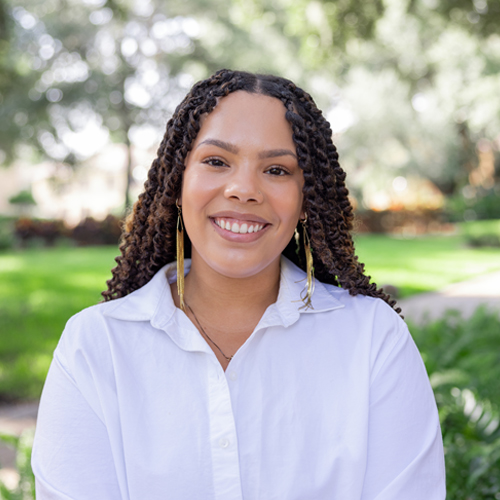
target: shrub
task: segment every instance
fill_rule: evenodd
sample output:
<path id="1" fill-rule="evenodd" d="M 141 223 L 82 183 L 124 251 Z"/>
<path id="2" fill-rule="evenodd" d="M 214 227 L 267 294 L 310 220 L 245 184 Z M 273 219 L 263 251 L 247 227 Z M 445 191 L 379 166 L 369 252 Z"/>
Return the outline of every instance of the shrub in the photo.
<path id="1" fill-rule="evenodd" d="M 361 233 L 367 232 L 374 233 L 393 233 L 404 232 L 408 229 L 413 235 L 426 233 L 430 231 L 434 231 L 443 227 L 442 219 L 443 218 L 441 210 L 421 209 L 418 210 L 385 210 L 381 211 L 365 210 L 356 211 L 355 216 L 355 228 L 356 232 Z"/>
<path id="2" fill-rule="evenodd" d="M 498 315 L 479 308 L 470 320 L 463 320 L 457 312 L 449 312 L 439 321 L 420 327 L 411 328 L 414 337 L 422 353 L 436 397 L 442 429 L 447 471 L 447 500 L 483 500 L 500 498 L 500 396 L 499 392 L 500 368 L 500 320 Z"/>
<path id="3" fill-rule="evenodd" d="M 8 249 L 13 247 L 15 241 L 14 230 L 15 222 L 15 218 L 13 217 L 0 216 L 0 250 Z"/>
<path id="4" fill-rule="evenodd" d="M 41 246 L 53 246 L 57 240 L 66 236 L 67 232 L 64 222 L 59 220 L 48 220 L 27 218 L 23 217 L 18 219 L 15 223 L 14 235 L 22 247 L 34 246 L 38 244 Z"/>
<path id="5" fill-rule="evenodd" d="M 43 246 L 52 246 L 71 239 L 81 246 L 94 245 L 116 245 L 121 237 L 121 219 L 109 214 L 104 220 L 100 221 L 87 217 L 72 229 L 68 229 L 62 220 L 48 220 L 23 217 L 16 220 L 12 219 L 0 219 L 0 249 L 12 247 L 16 243 L 23 248 Z"/>
<path id="6" fill-rule="evenodd" d="M 448 219 L 453 222 L 460 222 L 472 220 L 483 220 L 500 218 L 500 183 L 496 186 L 487 190 L 482 189 L 468 197 L 458 194 L 448 199 L 447 204 L 446 211 Z"/>
<path id="7" fill-rule="evenodd" d="M 475 247 L 490 246 L 500 247 L 500 219 L 494 220 L 474 221 L 462 223 L 460 224 L 460 228 L 468 244 Z"/>
<path id="8" fill-rule="evenodd" d="M 5 500 L 35 500 L 35 481 L 31 466 L 31 457 L 34 433 L 34 429 L 28 429 L 22 433 L 20 437 L 6 434 L 0 434 L 0 440 L 14 447 L 16 451 L 16 464 L 19 475 L 19 484 L 13 489 L 9 489 L 0 480 L 0 499 Z"/>
<path id="9" fill-rule="evenodd" d="M 36 202 L 32 195 L 31 191 L 27 190 L 23 190 L 21 191 L 15 195 L 9 198 L 9 203 L 15 205 L 36 205 Z"/>
<path id="10" fill-rule="evenodd" d="M 98 221 L 91 217 L 88 217 L 81 221 L 71 232 L 71 237 L 80 245 L 100 245 L 117 244 L 121 235 L 121 223 L 120 219 L 112 215 L 108 215 L 103 221 Z"/>

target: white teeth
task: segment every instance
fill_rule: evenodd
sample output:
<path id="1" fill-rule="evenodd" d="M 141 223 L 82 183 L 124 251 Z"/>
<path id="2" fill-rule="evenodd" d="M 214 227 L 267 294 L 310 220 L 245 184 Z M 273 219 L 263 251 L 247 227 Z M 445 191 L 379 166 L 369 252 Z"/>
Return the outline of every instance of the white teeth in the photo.
<path id="1" fill-rule="evenodd" d="M 220 227 L 231 232 L 240 234 L 253 233 L 257 232 L 263 229 L 264 225 L 254 224 L 250 225 L 246 223 L 242 223 L 241 226 L 236 222 L 232 223 L 223 219 L 214 219 L 215 223 Z"/>

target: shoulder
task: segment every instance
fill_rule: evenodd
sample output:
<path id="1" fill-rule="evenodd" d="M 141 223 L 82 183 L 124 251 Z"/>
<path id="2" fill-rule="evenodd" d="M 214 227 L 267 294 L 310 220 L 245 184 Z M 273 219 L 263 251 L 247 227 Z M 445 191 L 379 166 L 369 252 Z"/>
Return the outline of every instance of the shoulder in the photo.
<path id="1" fill-rule="evenodd" d="M 174 307 L 166 274 L 167 266 L 163 266 L 148 283 L 123 297 L 91 306 L 81 311 L 69 319 L 64 330 L 63 337 L 72 342 L 79 343 L 91 342 L 92 344 L 100 342 L 112 330 L 126 331 L 130 325 L 152 320 L 160 307 L 169 312 Z"/>
<path id="2" fill-rule="evenodd" d="M 301 313 L 301 323 L 311 324 L 325 332 L 334 332 L 349 341 L 358 338 L 364 338 L 366 342 L 373 338 L 386 338 L 393 341 L 405 334 L 406 326 L 401 317 L 384 300 L 359 294 L 354 296 L 342 288 L 315 280 L 315 287 L 312 296 L 312 307 L 304 309 L 300 306 L 306 279 L 305 272 L 283 256 L 282 261 L 282 283 L 284 283 L 282 298 L 294 304 L 300 304 L 295 306 Z M 292 313 L 292 307 L 289 307 L 288 312 Z"/>
<path id="3" fill-rule="evenodd" d="M 67 369 L 73 364 L 76 358 L 85 358 L 87 359 L 97 357 L 101 358 L 106 357 L 109 342 L 107 334 L 110 328 L 110 318 L 106 317 L 106 312 L 113 310 L 118 305 L 112 301 L 91 306 L 81 311 L 70 318 L 66 324 L 55 352 L 54 357 L 60 361 Z"/>
<path id="4" fill-rule="evenodd" d="M 77 340 L 83 340 L 82 335 L 87 332 L 87 335 L 93 333 L 102 332 L 102 329 L 107 327 L 115 319 L 110 315 L 127 302 L 128 296 L 110 301 L 99 303 L 86 308 L 72 316 L 67 322 L 63 334 L 64 337 L 68 337 Z"/>
<path id="5" fill-rule="evenodd" d="M 396 323 L 401 325 L 405 325 L 404 321 L 394 309 L 386 302 L 379 298 L 359 294 L 355 295 L 351 295 L 348 290 L 330 284 L 320 283 L 332 297 L 343 305 L 343 313 L 347 315 L 351 315 L 362 312 L 358 317 L 359 320 L 366 322 L 373 322 L 377 324 L 384 323 Z"/>
<path id="6" fill-rule="evenodd" d="M 110 351 L 110 344 L 128 341 L 132 342 L 132 337 L 143 334 L 146 329 L 150 329 L 172 315 L 175 308 L 170 292 L 170 288 L 166 274 L 168 265 L 158 271 L 148 283 L 129 294 L 123 297 L 91 306 L 71 317 L 67 323 L 56 351 L 56 355 L 71 357 L 75 355 L 101 359 Z"/>
<path id="7" fill-rule="evenodd" d="M 405 322 L 393 308 L 382 299 L 359 294 L 354 296 L 344 289 L 330 284 L 322 284 L 330 295 L 343 306 L 329 313 L 331 322 L 340 325 L 343 330 L 356 337 L 361 337 L 370 342 L 375 350 L 382 348 L 390 348 L 410 335 Z"/>

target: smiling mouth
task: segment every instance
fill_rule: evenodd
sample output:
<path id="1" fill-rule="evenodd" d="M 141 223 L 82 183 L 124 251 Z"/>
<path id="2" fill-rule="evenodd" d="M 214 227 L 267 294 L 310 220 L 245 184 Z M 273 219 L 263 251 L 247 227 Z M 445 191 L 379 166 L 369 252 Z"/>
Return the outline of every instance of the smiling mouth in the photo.
<path id="1" fill-rule="evenodd" d="M 262 230 L 268 224 L 261 224 L 254 222 L 237 222 L 233 219 L 228 219 L 216 217 L 218 218 L 212 218 L 216 225 L 225 230 L 238 234 L 256 233 Z"/>

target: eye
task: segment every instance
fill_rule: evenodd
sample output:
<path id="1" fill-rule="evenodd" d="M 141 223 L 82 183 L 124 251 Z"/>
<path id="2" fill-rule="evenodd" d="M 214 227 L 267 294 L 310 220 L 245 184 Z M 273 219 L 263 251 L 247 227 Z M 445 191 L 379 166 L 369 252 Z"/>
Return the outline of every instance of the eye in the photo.
<path id="1" fill-rule="evenodd" d="M 218 168 L 223 167 L 228 165 L 225 162 L 219 158 L 213 157 L 211 157 L 204 160 L 203 159 L 203 163 L 207 164 L 214 167 Z"/>
<path id="2" fill-rule="evenodd" d="M 268 173 L 274 176 L 281 176 L 290 175 L 289 171 L 283 167 L 279 166 L 272 166 L 266 170 L 266 173 Z"/>

